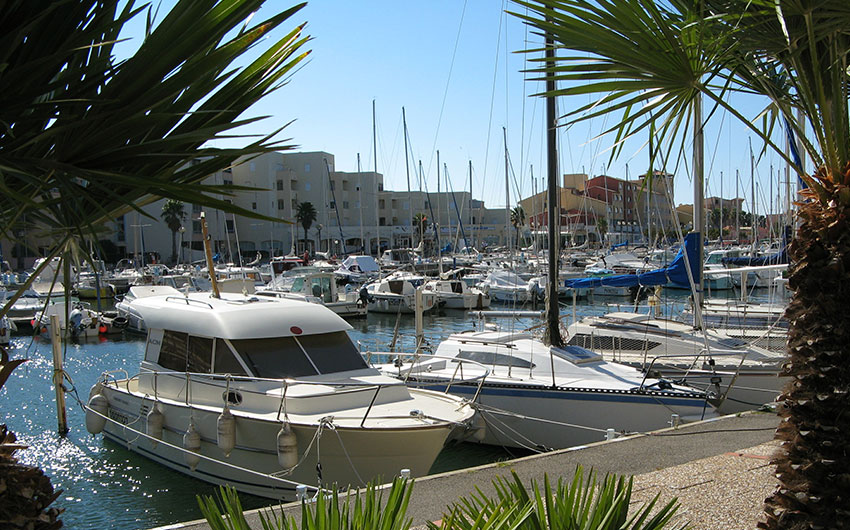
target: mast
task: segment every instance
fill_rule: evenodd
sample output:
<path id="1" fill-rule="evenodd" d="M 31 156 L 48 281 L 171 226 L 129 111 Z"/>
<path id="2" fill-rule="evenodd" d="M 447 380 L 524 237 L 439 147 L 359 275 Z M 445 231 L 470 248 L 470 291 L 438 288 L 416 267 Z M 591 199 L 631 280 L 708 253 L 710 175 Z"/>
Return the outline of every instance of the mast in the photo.
<path id="1" fill-rule="evenodd" d="M 378 193 L 379 191 L 378 180 L 377 157 L 376 128 L 376 106 L 374 98 L 373 101 L 373 143 L 374 165 L 375 192 L 376 224 L 376 258 L 380 259 L 381 255 L 380 238 L 380 214 Z"/>
<path id="2" fill-rule="evenodd" d="M 363 222 L 363 211 L 364 209 L 362 201 L 362 189 L 363 181 L 362 177 L 360 153 L 357 153 L 358 188 L 358 195 L 360 234 L 360 242 L 361 244 L 360 253 L 363 253 L 365 249 Z"/>
<path id="3" fill-rule="evenodd" d="M 694 181 L 694 231 L 698 233 L 696 244 L 696 264 L 688 264 L 689 268 L 696 268 L 696 276 L 693 280 L 695 327 L 702 329 L 703 325 L 701 310 L 703 294 L 703 240 L 705 231 L 703 209 L 704 211 L 704 192 L 703 188 L 704 176 L 703 118 L 702 107 L 702 96 L 698 94 L 694 101 L 694 123 L 693 146 Z"/>
<path id="4" fill-rule="evenodd" d="M 219 288 L 218 288 L 216 276 L 210 244 L 210 238 L 205 217 L 205 212 L 200 212 L 200 218 L 205 255 L 208 271 L 210 276 L 212 291 L 212 296 L 215 298 L 220 298 Z"/>
<path id="5" fill-rule="evenodd" d="M 558 279 L 559 235 L 556 235 L 559 210 L 558 191 L 558 163 L 556 129 L 557 121 L 554 92 L 557 88 L 553 73 L 547 71 L 546 78 L 546 113 L 547 157 L 548 211 L 548 276 L 546 302 L 546 328 L 544 340 L 554 347 L 564 347 L 560 333 L 557 283 Z M 554 67 L 554 41 L 547 33 L 545 49 L 546 65 L 548 69 Z"/>
<path id="6" fill-rule="evenodd" d="M 469 226 L 471 232 L 473 229 L 473 214 L 472 207 L 473 203 L 472 192 L 472 163 L 471 158 L 468 162 L 469 170 L 469 195 L 470 193 L 469 202 Z M 467 254 L 470 254 L 469 242 L 465 241 L 467 249 Z"/>
<path id="7" fill-rule="evenodd" d="M 412 223 L 413 219 L 413 213 L 412 196 L 410 183 L 409 166 L 408 139 L 405 108 L 402 106 L 403 122 L 404 145 L 405 149 L 405 164 L 407 185 L 408 199 L 409 222 L 410 230 L 410 240 L 409 245 L 412 249 L 414 236 Z"/>
<path id="8" fill-rule="evenodd" d="M 755 188 L 754 165 L 754 156 L 752 151 L 751 138 L 750 140 L 751 182 L 751 256 L 755 256 L 755 251 L 757 235 L 756 209 L 755 196 L 756 198 Z"/>
<path id="9" fill-rule="evenodd" d="M 447 222 L 449 242 L 451 244 L 453 244 L 452 232 L 451 209 L 449 205 L 449 194 L 453 195 L 453 191 L 450 186 L 448 169 L 446 164 L 444 161 L 443 166 L 443 170 L 444 178 L 446 182 L 446 202 Z M 454 253 L 454 248 L 452 248 L 452 252 Z"/>
<path id="10" fill-rule="evenodd" d="M 441 230 L 441 226 L 440 222 L 441 216 L 441 206 L 440 195 L 441 191 L 440 182 L 440 153 L 438 149 L 436 152 L 437 160 L 437 194 L 436 198 L 437 202 L 437 206 L 436 219 L 434 220 L 434 224 L 437 235 L 437 253 L 439 268 L 439 273 L 442 274 L 442 252 L 440 240 Z"/>
<path id="11" fill-rule="evenodd" d="M 507 144 L 506 129 L 503 126 L 504 151 L 505 173 L 505 184 L 506 194 L 505 198 L 506 202 L 505 208 L 506 214 L 506 245 L 511 256 L 513 255 L 513 248 L 510 227 L 510 201 L 509 178 L 508 148 Z"/>
<path id="12" fill-rule="evenodd" d="M 723 204 L 724 200 L 723 195 L 723 173 L 721 170 L 720 175 L 720 222 L 719 231 L 720 247 L 723 248 L 723 225 L 724 215 L 723 217 L 724 211 Z"/>
<path id="13" fill-rule="evenodd" d="M 739 235 L 740 227 L 740 214 L 741 204 L 739 200 L 739 170 L 736 169 L 736 176 L 735 181 L 736 185 L 735 200 L 735 205 L 736 209 L 735 213 L 736 239 L 740 246 L 740 233 Z"/>

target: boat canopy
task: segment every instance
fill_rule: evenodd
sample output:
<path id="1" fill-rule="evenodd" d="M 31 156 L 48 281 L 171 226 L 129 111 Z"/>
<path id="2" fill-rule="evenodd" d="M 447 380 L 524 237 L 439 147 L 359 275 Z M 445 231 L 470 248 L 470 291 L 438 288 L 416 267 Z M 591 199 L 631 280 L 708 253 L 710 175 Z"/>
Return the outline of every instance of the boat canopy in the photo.
<path id="1" fill-rule="evenodd" d="M 693 232 L 686 235 L 684 243 L 669 266 L 640 274 L 626 274 L 587 278 L 569 279 L 565 281 L 565 287 L 570 288 L 592 288 L 604 286 L 618 287 L 647 286 L 663 285 L 669 283 L 684 285 L 690 284 L 686 267 L 684 252 L 687 251 L 687 256 L 691 269 L 691 274 L 696 282 L 698 273 L 697 243 L 699 233 Z"/>
<path id="2" fill-rule="evenodd" d="M 379 266 L 372 256 L 354 255 L 352 256 L 348 256 L 342 263 L 340 269 L 341 271 L 352 272 L 375 272 L 379 271 Z M 352 269 L 355 264 L 357 268 Z"/>

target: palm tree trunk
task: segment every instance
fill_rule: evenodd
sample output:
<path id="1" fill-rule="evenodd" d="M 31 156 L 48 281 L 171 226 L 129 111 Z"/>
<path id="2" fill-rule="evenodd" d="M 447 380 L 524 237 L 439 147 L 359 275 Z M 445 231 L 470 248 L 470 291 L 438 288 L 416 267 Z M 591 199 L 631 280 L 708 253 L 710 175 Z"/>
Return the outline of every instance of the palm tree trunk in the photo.
<path id="1" fill-rule="evenodd" d="M 172 231 L 172 249 L 171 264 L 173 265 L 177 263 L 177 250 L 176 235 L 176 231 Z"/>
<path id="2" fill-rule="evenodd" d="M 847 316 L 847 302 L 850 298 L 850 282 L 845 281 L 850 266 L 850 201 L 846 187 L 837 186 L 828 191 L 831 201 L 810 200 L 800 207 L 800 227 L 788 250 L 792 262 L 788 284 L 795 294 L 786 312 L 790 325 L 788 343 L 789 360 L 781 373 L 791 379 L 778 399 L 781 404 L 779 414 L 783 419 L 776 436 L 784 443 L 774 459 L 781 484 L 764 505 L 768 522 L 758 524 L 762 529 L 814 528 L 848 528 L 850 519 L 850 457 L 847 453 L 847 434 L 850 430 L 850 320 Z M 850 171 L 848 163 L 844 175 Z"/>

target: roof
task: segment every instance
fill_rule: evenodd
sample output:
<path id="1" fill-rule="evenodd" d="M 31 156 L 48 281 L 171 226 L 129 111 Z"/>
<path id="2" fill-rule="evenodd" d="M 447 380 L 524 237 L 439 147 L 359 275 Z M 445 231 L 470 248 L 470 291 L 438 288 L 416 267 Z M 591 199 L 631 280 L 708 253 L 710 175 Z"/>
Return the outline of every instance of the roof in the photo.
<path id="1" fill-rule="evenodd" d="M 197 336 L 234 339 L 269 338 L 317 334 L 349 330 L 351 326 L 331 310 L 319 304 L 287 299 L 266 299 L 238 294 L 223 293 L 218 300 L 208 293 L 190 293 L 186 296 L 152 296 L 139 299 L 133 302 L 133 307 L 139 311 L 149 329 L 164 329 L 186 333 Z"/>

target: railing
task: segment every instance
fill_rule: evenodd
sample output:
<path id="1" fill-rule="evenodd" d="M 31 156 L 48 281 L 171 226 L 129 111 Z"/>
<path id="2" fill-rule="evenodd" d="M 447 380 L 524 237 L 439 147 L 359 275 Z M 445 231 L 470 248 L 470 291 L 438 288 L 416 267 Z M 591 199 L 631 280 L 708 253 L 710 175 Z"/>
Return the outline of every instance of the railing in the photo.
<path id="1" fill-rule="evenodd" d="M 650 362 L 649 366 L 645 369 L 643 378 L 639 387 L 639 391 L 648 388 L 645 384 L 648 377 L 653 373 L 653 369 L 657 361 L 661 359 L 671 359 L 678 358 L 682 359 L 693 358 L 694 360 L 688 369 L 684 370 L 684 377 L 687 378 L 700 358 L 711 360 L 716 357 L 740 357 L 741 361 L 736 372 L 718 372 L 712 368 L 709 372 L 713 378 L 719 375 L 732 375 L 733 379 L 728 383 L 726 393 L 721 397 L 721 401 L 725 398 L 740 373 L 740 368 L 749 352 L 741 350 L 713 350 L 709 356 L 706 349 L 704 349 L 695 354 L 678 354 L 660 355 L 653 358 Z"/>

